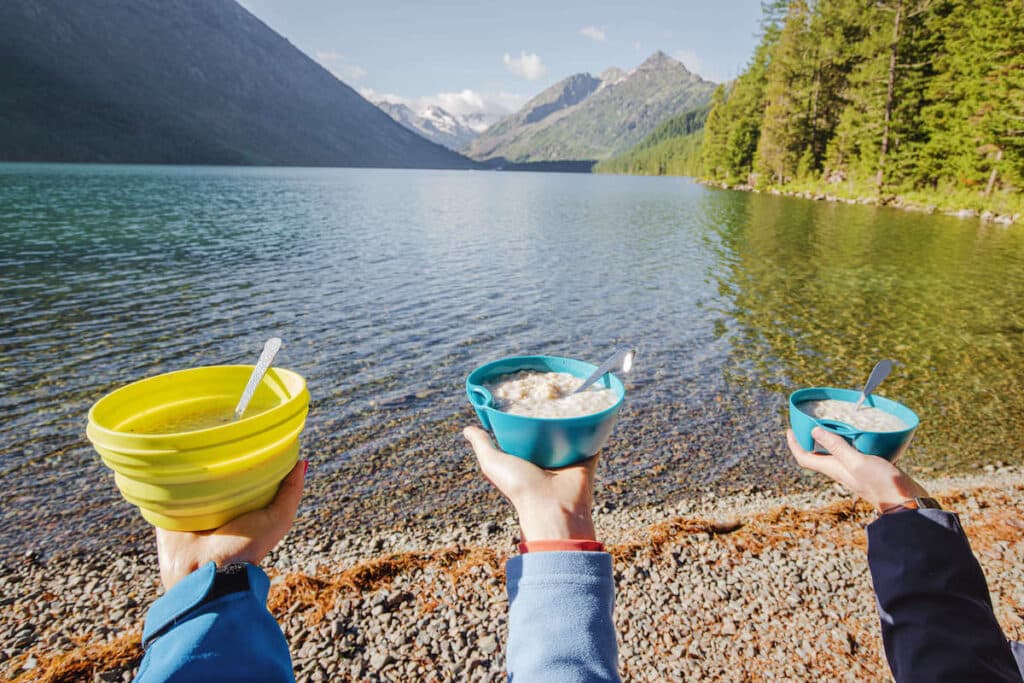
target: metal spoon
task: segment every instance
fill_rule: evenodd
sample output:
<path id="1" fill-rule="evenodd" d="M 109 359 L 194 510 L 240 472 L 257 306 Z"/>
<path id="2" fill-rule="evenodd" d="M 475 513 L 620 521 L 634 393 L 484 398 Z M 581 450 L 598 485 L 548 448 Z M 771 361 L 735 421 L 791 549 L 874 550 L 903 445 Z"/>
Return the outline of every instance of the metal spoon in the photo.
<path id="1" fill-rule="evenodd" d="M 866 399 L 880 384 L 890 373 L 894 365 L 894 361 L 887 359 L 883 359 L 877 363 L 871 372 L 860 397 L 855 406 L 855 410 L 859 410 Z"/>
<path id="2" fill-rule="evenodd" d="M 618 350 L 609 358 L 572 393 L 579 393 L 585 390 L 598 380 L 604 375 L 611 371 L 621 369 L 625 374 L 631 370 L 636 353 L 635 349 L 628 347 L 623 347 Z"/>
<path id="3" fill-rule="evenodd" d="M 264 376 L 271 366 L 275 357 L 282 345 L 281 339 L 275 337 L 267 340 L 234 412 L 234 420 L 240 420 Z"/>

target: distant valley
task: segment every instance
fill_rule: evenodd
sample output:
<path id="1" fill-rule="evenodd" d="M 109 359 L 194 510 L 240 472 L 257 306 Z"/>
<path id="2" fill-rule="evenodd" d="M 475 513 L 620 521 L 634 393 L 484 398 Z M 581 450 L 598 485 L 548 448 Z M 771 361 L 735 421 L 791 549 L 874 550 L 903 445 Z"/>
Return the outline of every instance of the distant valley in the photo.
<path id="1" fill-rule="evenodd" d="M 658 51 L 629 73 L 616 68 L 607 70 L 597 77 L 584 73 L 568 77 L 539 94 L 512 116 L 489 128 L 472 142 L 465 152 L 477 161 L 501 159 L 516 163 L 569 160 L 603 160 L 629 150 L 669 118 L 702 107 L 709 101 L 716 85 L 688 71 L 683 64 Z"/>

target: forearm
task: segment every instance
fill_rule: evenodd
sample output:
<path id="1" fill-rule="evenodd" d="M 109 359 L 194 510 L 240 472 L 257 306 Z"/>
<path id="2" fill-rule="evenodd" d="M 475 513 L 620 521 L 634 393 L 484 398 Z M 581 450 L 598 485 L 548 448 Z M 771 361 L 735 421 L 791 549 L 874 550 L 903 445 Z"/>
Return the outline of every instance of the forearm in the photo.
<path id="1" fill-rule="evenodd" d="M 270 584 L 264 572 L 254 565 L 247 565 L 242 571 L 243 576 L 231 577 L 230 582 L 215 578 L 215 565 L 209 562 L 185 578 L 154 603 L 147 615 L 143 638 L 145 653 L 136 681 L 216 680 L 223 681 L 237 680 L 294 681 L 289 652 L 280 628 L 265 606 Z"/>
<path id="2" fill-rule="evenodd" d="M 993 613 L 985 578 L 956 516 L 941 510 L 919 510 L 886 514 L 868 526 L 868 559 L 877 598 L 884 646 L 893 675 L 897 682 L 915 680 L 942 681 L 1022 681 L 1008 644 Z"/>
<path id="3" fill-rule="evenodd" d="M 535 552 L 509 559 L 506 569 L 510 607 L 507 664 L 510 679 L 517 681 L 551 680 L 571 683 L 587 681 L 618 681 L 616 636 L 613 619 L 614 589 L 611 556 L 602 552 Z"/>

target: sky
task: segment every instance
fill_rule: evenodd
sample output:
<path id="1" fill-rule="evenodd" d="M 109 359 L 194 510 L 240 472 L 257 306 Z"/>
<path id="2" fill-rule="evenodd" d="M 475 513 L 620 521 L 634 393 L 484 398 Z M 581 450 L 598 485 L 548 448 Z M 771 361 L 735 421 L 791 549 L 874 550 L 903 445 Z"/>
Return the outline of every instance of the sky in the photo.
<path id="1" fill-rule="evenodd" d="M 461 117 L 480 112 L 491 121 L 513 112 L 534 95 L 574 73 L 588 72 L 596 76 L 610 66 L 631 70 L 658 49 L 670 55 L 707 80 L 722 82 L 738 76 L 756 47 L 761 0 L 637 0 L 631 1 L 519 0 L 515 2 L 428 0 L 398 2 L 391 0 L 240 0 L 244 7 L 338 77 L 370 99 L 386 99 L 420 107 L 434 103 Z"/>

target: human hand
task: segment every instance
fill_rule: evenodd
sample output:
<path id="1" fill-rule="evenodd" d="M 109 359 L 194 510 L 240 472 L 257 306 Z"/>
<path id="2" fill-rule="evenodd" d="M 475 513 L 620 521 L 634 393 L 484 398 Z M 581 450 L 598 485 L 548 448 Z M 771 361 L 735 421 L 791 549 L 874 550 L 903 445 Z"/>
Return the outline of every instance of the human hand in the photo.
<path id="1" fill-rule="evenodd" d="M 287 534 L 293 523 L 302 493 L 308 461 L 300 461 L 283 480 L 274 499 L 266 507 L 241 515 L 215 530 L 196 532 L 170 531 L 156 527 L 157 549 L 162 582 L 167 591 L 193 571 L 211 560 L 220 566 L 234 562 L 247 562 L 258 564 L 273 547 Z"/>
<path id="2" fill-rule="evenodd" d="M 808 452 L 800 446 L 792 430 L 787 430 L 788 445 L 798 463 L 803 467 L 826 475 L 842 485 L 854 494 L 866 500 L 880 512 L 890 507 L 896 506 L 911 498 L 928 496 L 927 491 L 907 474 L 890 462 L 880 457 L 861 453 L 854 448 L 843 438 L 817 426 L 812 432 L 812 438 L 829 451 L 830 455 Z"/>
<path id="3" fill-rule="evenodd" d="M 520 458 L 505 453 L 494 447 L 487 433 L 478 427 L 467 427 L 462 433 L 474 450 L 483 474 L 513 505 L 519 519 L 523 541 L 538 540 L 596 540 L 591 511 L 593 504 L 593 482 L 598 459 L 596 455 L 582 463 L 556 470 L 546 470 Z"/>

